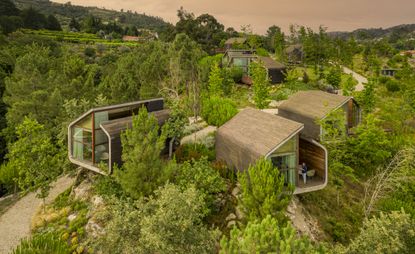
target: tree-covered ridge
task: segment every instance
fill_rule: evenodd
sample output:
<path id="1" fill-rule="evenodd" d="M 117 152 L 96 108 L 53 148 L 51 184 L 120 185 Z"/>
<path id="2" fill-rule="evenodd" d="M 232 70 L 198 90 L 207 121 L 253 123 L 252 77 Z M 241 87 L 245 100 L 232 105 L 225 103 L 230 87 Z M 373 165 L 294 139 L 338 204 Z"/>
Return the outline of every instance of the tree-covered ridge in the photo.
<path id="1" fill-rule="evenodd" d="M 39 10 L 41 13 L 49 15 L 49 14 L 56 15 L 62 24 L 64 26 L 68 26 L 73 17 L 79 20 L 91 15 L 101 19 L 106 22 L 112 22 L 117 21 L 126 26 L 135 26 L 141 28 L 153 29 L 157 30 L 167 25 L 167 24 L 162 18 L 130 11 L 126 10 L 122 12 L 113 10 L 108 10 L 95 7 L 86 7 L 73 5 L 69 2 L 65 4 L 56 3 L 48 0 L 15 0 L 16 6 L 22 9 L 28 8 L 31 6 Z"/>

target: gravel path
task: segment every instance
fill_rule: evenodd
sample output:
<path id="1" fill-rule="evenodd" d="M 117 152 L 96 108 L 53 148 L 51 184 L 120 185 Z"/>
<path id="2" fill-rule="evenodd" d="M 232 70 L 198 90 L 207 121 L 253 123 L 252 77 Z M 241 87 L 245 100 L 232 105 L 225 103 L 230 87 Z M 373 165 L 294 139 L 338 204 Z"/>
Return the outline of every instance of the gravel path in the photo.
<path id="1" fill-rule="evenodd" d="M 362 91 L 364 88 L 364 84 L 369 82 L 368 81 L 367 78 L 361 75 L 346 67 L 343 67 L 343 72 L 347 74 L 352 74 L 353 78 L 355 78 L 358 82 L 358 83 L 355 88 L 355 91 Z"/>
<path id="2" fill-rule="evenodd" d="M 41 199 L 36 198 L 36 193 L 29 193 L 7 210 L 0 218 L 0 254 L 6 254 L 13 250 L 20 242 L 21 239 L 30 236 L 30 228 L 31 220 L 37 209 L 42 203 Z M 73 185 L 75 179 L 67 176 L 63 176 L 54 183 L 49 195 L 46 199 L 46 203 L 53 201 L 58 195 L 66 190 Z"/>
<path id="3" fill-rule="evenodd" d="M 196 143 L 202 140 L 211 133 L 212 133 L 218 129 L 214 126 L 207 126 L 207 127 L 194 133 L 189 135 L 182 138 L 181 143 L 181 144 L 192 143 Z"/>

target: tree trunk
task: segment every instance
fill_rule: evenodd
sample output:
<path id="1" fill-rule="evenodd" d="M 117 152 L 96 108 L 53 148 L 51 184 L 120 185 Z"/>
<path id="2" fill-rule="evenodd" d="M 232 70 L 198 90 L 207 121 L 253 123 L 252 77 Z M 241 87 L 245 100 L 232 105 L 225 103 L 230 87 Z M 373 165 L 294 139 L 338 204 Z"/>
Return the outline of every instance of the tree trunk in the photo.
<path id="1" fill-rule="evenodd" d="M 169 159 L 173 158 L 172 157 L 173 149 L 174 140 L 175 142 L 175 137 L 174 137 L 170 140 L 169 145 Z"/>

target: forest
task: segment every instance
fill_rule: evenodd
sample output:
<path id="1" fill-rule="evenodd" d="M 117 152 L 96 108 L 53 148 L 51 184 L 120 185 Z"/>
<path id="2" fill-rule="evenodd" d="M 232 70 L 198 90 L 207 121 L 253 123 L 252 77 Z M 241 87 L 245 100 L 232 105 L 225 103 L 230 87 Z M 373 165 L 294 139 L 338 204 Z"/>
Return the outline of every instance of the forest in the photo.
<path id="1" fill-rule="evenodd" d="M 105 11 L 100 17 L 98 9 L 56 4 L 44 0 L 29 6 L 22 0 L 14 1 L 4 0 L 0 5 L 0 217 L 31 192 L 44 201 L 49 195 L 55 181 L 65 175 L 76 179 L 73 186 L 60 194 L 51 203 L 44 202 L 31 220 L 30 234 L 11 249 L 11 253 L 406 253 L 415 253 L 415 29 L 410 25 L 375 31 L 362 29 L 351 33 L 329 33 L 325 27 L 315 30 L 305 26 L 292 25 L 287 33 L 276 25 L 269 27 L 265 35 L 255 34 L 251 26 L 242 24 L 240 28 L 227 28 L 210 14 L 195 15 L 181 8 L 177 11 L 178 23 L 171 25 L 158 18 L 128 12 Z M 284 177 L 269 160 L 262 158 L 244 172 L 238 172 L 216 157 L 214 132 L 193 143 L 178 142 L 208 126 L 221 127 L 244 108 L 269 109 L 300 91 L 337 91 L 354 98 L 362 110 L 360 124 L 348 135 L 337 127 L 346 124 L 337 110 L 320 123 L 326 133 L 322 143 L 328 150 L 328 185 L 322 190 L 296 195 L 284 183 Z M 68 160 L 68 125 L 91 108 L 162 97 L 171 116 L 162 127 L 154 116 L 143 107 L 132 119 L 132 127 L 121 133 L 123 165 L 116 167 L 111 175 L 101 175 L 75 166 Z M 246 43 L 234 46 L 239 50 L 255 50 L 257 55 L 269 57 L 287 66 L 282 84 L 271 84 L 265 67 L 261 61 L 249 65 L 252 85 L 242 84 L 244 74 L 240 68 L 223 65 L 225 42 L 233 37 L 244 38 Z M 289 215 L 293 203 L 300 207 L 310 230 L 302 233 Z M 135 43 L 119 40 L 124 35 L 138 36 L 142 28 L 158 33 L 158 39 Z M 288 48 L 301 44 L 302 58 L 298 61 L 291 61 Z M 361 89 L 355 89 L 360 81 L 344 71 L 344 66 L 368 79 Z M 176 140 L 172 154 L 164 154 L 166 141 Z M 393 70 L 395 75 L 385 75 L 383 70 Z"/>

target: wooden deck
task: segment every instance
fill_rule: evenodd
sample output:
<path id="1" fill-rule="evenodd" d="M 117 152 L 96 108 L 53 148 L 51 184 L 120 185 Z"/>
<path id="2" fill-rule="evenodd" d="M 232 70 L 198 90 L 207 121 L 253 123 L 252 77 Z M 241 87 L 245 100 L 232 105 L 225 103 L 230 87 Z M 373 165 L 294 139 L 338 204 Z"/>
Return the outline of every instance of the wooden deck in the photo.
<path id="1" fill-rule="evenodd" d="M 325 182 L 323 178 L 317 175 L 311 178 L 307 178 L 306 184 L 304 184 L 303 180 L 302 175 L 299 175 L 296 188 L 294 192 L 294 194 L 299 194 L 312 191 L 319 190 L 325 187 Z"/>

